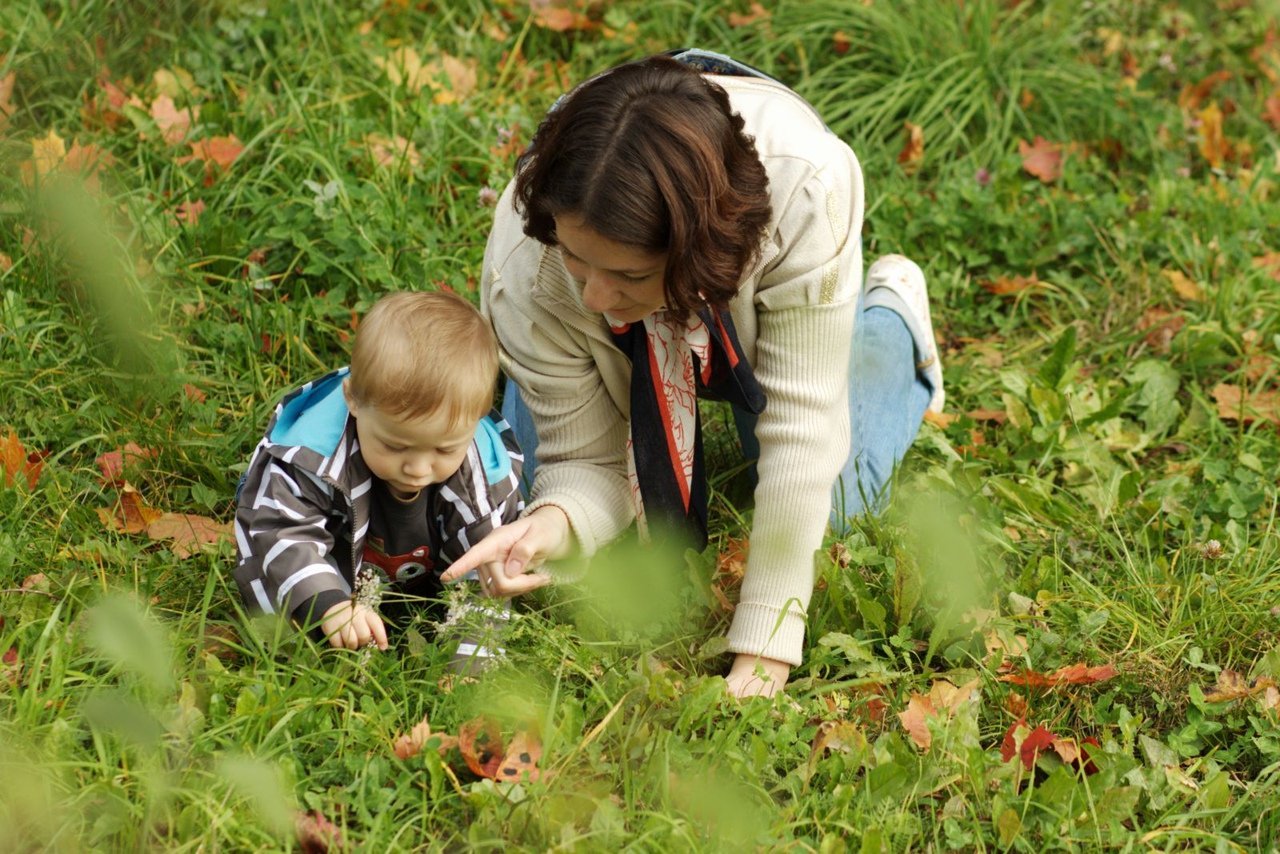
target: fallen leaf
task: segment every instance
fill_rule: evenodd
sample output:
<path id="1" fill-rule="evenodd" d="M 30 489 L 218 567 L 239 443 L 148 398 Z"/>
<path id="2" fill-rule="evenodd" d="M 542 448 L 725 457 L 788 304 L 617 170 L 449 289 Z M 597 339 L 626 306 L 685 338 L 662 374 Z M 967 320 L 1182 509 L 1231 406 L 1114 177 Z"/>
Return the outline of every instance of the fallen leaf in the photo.
<path id="1" fill-rule="evenodd" d="M 44 465 L 45 452 L 28 452 L 14 431 L 10 429 L 4 437 L 0 439 L 0 472 L 3 476 L 3 483 L 6 488 L 14 486 L 20 479 L 25 481 L 29 490 L 34 490 Z"/>
<path id="2" fill-rule="evenodd" d="M 1208 106 L 1196 113 L 1199 120 L 1198 133 L 1198 151 L 1213 169 L 1221 167 L 1230 154 L 1230 147 L 1223 130 L 1223 114 L 1216 102 L 1211 102 Z"/>
<path id="3" fill-rule="evenodd" d="M 1260 268 L 1271 278 L 1280 282 L 1280 252 L 1268 252 L 1263 255 L 1253 258 L 1252 265 L 1256 268 Z"/>
<path id="4" fill-rule="evenodd" d="M 469 769 L 475 774 L 483 778 L 494 779 L 505 755 L 500 732 L 496 721 L 486 716 L 480 716 L 465 723 L 459 728 L 458 739 L 458 748 Z"/>
<path id="5" fill-rule="evenodd" d="M 224 172 L 230 167 L 244 150 L 244 146 L 235 134 L 204 139 L 190 143 L 191 154 L 178 158 L 177 162 L 183 164 L 194 161 L 205 162 L 206 167 Z"/>
<path id="6" fill-rule="evenodd" d="M 580 12 L 572 10 L 563 6 L 556 6 L 546 2 L 533 4 L 533 24 L 540 28 L 562 33 L 575 30 L 582 31 L 590 30 L 595 26 L 588 16 Z"/>
<path id="7" fill-rule="evenodd" d="M 1025 768 L 1031 770 L 1039 753 L 1052 747 L 1056 737 L 1042 725 L 1038 725 L 1024 738 L 1018 749 L 1019 757 Z"/>
<path id="8" fill-rule="evenodd" d="M 439 67 L 449 82 L 447 87 L 441 84 L 431 87 L 437 91 L 432 100 L 437 104 L 449 104 L 464 100 L 476 89 L 478 76 L 477 70 L 478 64 L 474 59 L 461 59 L 446 53 L 442 53 Z M 439 74 L 435 73 L 432 79 L 438 79 Z M 432 71 L 436 70 L 433 64 Z"/>
<path id="9" fill-rule="evenodd" d="M 913 693 L 909 696 L 907 708 L 898 715 L 900 722 L 913 742 L 924 751 L 931 746 L 932 734 L 928 728 L 927 721 L 931 718 L 938 717 L 949 719 L 976 693 L 979 681 L 975 679 L 959 687 L 946 680 L 935 681 L 931 687 L 928 695 Z"/>
<path id="10" fill-rule="evenodd" d="M 402 86 L 412 94 L 418 94 L 432 76 L 430 70 L 424 68 L 421 57 L 413 47 L 401 47 L 394 50 L 386 57 L 374 57 L 373 62 L 384 71 L 388 78 L 394 86 Z"/>
<path id="11" fill-rule="evenodd" d="M 146 505 L 135 487 L 127 483 L 122 486 L 118 495 L 116 506 L 112 509 L 102 508 L 96 509 L 99 517 L 105 527 L 127 534 L 138 534 L 146 532 L 149 525 L 163 515 L 162 511 Z"/>
<path id="12" fill-rule="evenodd" d="M 726 612 L 732 612 L 735 608 L 730 594 L 735 594 L 740 587 L 745 574 L 745 566 L 749 551 L 749 540 L 745 537 L 740 538 L 727 538 L 716 559 L 716 567 L 711 583 L 711 591 Z"/>
<path id="13" fill-rule="evenodd" d="M 329 820 L 318 810 L 307 812 L 298 812 L 295 817 L 295 837 L 303 854 L 326 854 L 331 850 L 344 848 L 342 829 Z"/>
<path id="14" fill-rule="evenodd" d="M 364 144 L 375 165 L 384 168 L 392 167 L 413 169 L 420 165 L 420 157 L 413 143 L 398 135 L 389 139 L 385 135 L 373 133 L 364 137 Z"/>
<path id="15" fill-rule="evenodd" d="M 125 483 L 124 475 L 126 468 L 132 468 L 149 459 L 155 459 L 159 452 L 153 448 L 142 448 L 132 441 L 112 451 L 99 455 L 95 461 L 101 473 L 99 481 L 101 485 L 121 486 Z"/>
<path id="16" fill-rule="evenodd" d="M 842 31 L 837 31 L 832 38 L 832 47 L 837 56 L 843 56 L 848 53 L 852 45 L 852 41 L 848 35 Z"/>
<path id="17" fill-rule="evenodd" d="M 1170 352 L 1172 338 L 1186 325 L 1186 317 L 1155 305 L 1145 310 L 1137 325 L 1137 330 L 1147 332 L 1143 340 L 1159 353 L 1166 354 Z"/>
<path id="18" fill-rule="evenodd" d="M 1199 285 L 1180 270 L 1170 268 L 1161 270 L 1162 276 L 1168 281 L 1176 294 L 1183 299 L 1189 301 L 1199 301 L 1203 299 L 1203 292 Z"/>
<path id="19" fill-rule="evenodd" d="M 11 687 L 16 687 L 20 684 L 23 667 L 22 662 L 16 647 L 12 645 L 0 658 L 0 680 L 6 683 Z"/>
<path id="20" fill-rule="evenodd" d="M 13 96 L 16 80 L 16 72 L 12 72 L 0 78 L 0 131 L 6 127 L 10 118 L 16 110 L 16 106 L 13 101 Z"/>
<path id="21" fill-rule="evenodd" d="M 983 289 L 996 296 L 1010 296 L 1021 292 L 1027 289 L 1040 284 L 1036 272 L 1026 276 L 1002 276 L 992 280 L 980 280 L 979 284 Z"/>
<path id="22" fill-rule="evenodd" d="M 1215 690 L 1205 695 L 1205 701 L 1213 703 L 1234 701 L 1247 698 L 1253 695 L 1277 687 L 1275 682 L 1271 677 L 1259 676 L 1251 685 L 1245 676 L 1229 668 L 1223 668 L 1219 673 L 1216 680 Z"/>
<path id="23" fill-rule="evenodd" d="M 1003 706 L 1008 712 L 1018 718 L 1026 718 L 1030 713 L 1031 709 L 1026 697 L 1012 690 L 1005 699 Z"/>
<path id="24" fill-rule="evenodd" d="M 153 519 L 146 527 L 146 535 L 154 541 L 168 540 L 170 550 L 180 559 L 184 559 L 202 550 L 203 546 L 214 546 L 223 541 L 230 541 L 232 537 L 231 524 L 222 523 L 210 518 L 193 514 L 162 513 Z"/>
<path id="25" fill-rule="evenodd" d="M 183 385 L 184 395 L 190 400 L 196 403 L 204 403 L 207 399 L 207 394 L 193 384 L 187 383 Z"/>
<path id="26" fill-rule="evenodd" d="M 1247 425 L 1259 421 L 1268 421 L 1280 426 L 1280 390 L 1259 390 L 1247 395 L 1239 386 L 1223 383 L 1213 387 L 1212 395 L 1215 400 L 1219 417 L 1225 420 L 1239 421 Z"/>
<path id="27" fill-rule="evenodd" d="M 1178 98 L 1178 107 L 1184 111 L 1193 112 L 1200 109 L 1201 105 L 1217 87 L 1231 78 L 1231 72 L 1224 70 L 1220 70 L 1210 74 L 1196 84 L 1189 84 L 1182 89 Z"/>
<path id="28" fill-rule="evenodd" d="M 999 681 L 1048 690 L 1069 685 L 1084 685 L 1100 683 L 1114 678 L 1118 672 L 1113 665 L 1090 666 L 1080 663 L 1060 668 L 1048 674 L 1043 674 L 1033 670 L 1026 670 L 1019 673 L 1007 673 L 999 677 Z"/>
<path id="29" fill-rule="evenodd" d="M 31 158 L 22 164 L 22 172 L 24 183 L 30 185 L 38 178 L 42 178 L 55 170 L 67 155 L 65 142 L 53 129 L 44 136 L 31 140 L 32 154 Z"/>
<path id="30" fill-rule="evenodd" d="M 1063 148 L 1060 143 L 1052 142 L 1037 135 L 1031 144 L 1020 139 L 1018 143 L 1019 153 L 1022 159 L 1022 169 L 1046 184 L 1054 182 L 1061 176 L 1063 159 Z"/>
<path id="31" fill-rule="evenodd" d="M 941 429 L 946 429 L 958 419 L 959 415 L 954 413 L 938 412 L 927 410 L 924 417 L 925 421 Z"/>
<path id="32" fill-rule="evenodd" d="M 495 775 L 495 779 L 520 781 L 521 780 L 536 781 L 540 779 L 541 773 L 538 763 L 542 755 L 541 745 L 536 735 L 528 731 L 521 731 L 514 734 Z"/>
<path id="33" fill-rule="evenodd" d="M 197 104 L 180 109 L 176 107 L 173 99 L 167 95 L 159 95 L 153 101 L 150 108 L 150 114 L 161 134 L 162 139 L 167 145 L 174 146 L 182 143 L 190 131 L 192 124 L 198 119 L 200 108 Z"/>
<path id="34" fill-rule="evenodd" d="M 1263 710 L 1272 712 L 1280 711 L 1280 690 L 1275 686 L 1268 686 L 1264 692 L 1262 702 Z"/>
<path id="35" fill-rule="evenodd" d="M 967 411 L 966 414 L 970 419 L 981 422 L 990 422 L 1001 425 L 1007 422 L 1008 418 L 1008 413 L 1004 410 L 979 408 Z"/>
<path id="36" fill-rule="evenodd" d="M 1276 131 L 1280 131 L 1280 91 L 1266 98 L 1263 111 L 1262 118 Z"/>
<path id="37" fill-rule="evenodd" d="M 220 660 L 227 661 L 235 661 L 239 656 L 239 652 L 236 648 L 240 638 L 232 627 L 226 625 L 207 623 L 204 628 L 202 640 L 202 651 Z"/>
<path id="38" fill-rule="evenodd" d="M 157 93 L 175 98 L 204 96 L 204 92 L 197 86 L 191 73 L 180 67 L 175 67 L 171 69 L 162 68 L 155 71 L 152 76 L 152 83 Z"/>
<path id="39" fill-rule="evenodd" d="M 924 154 L 923 128 L 908 121 L 904 121 L 904 130 L 906 137 L 902 148 L 898 155 L 897 162 L 902 166 L 906 174 L 912 174 L 919 170 Z"/>
<path id="40" fill-rule="evenodd" d="M 754 0 L 750 5 L 748 12 L 744 14 L 731 12 L 727 18 L 729 26 L 735 28 L 745 27 L 761 21 L 768 21 L 771 17 L 771 12 L 763 7 L 761 3 Z"/>

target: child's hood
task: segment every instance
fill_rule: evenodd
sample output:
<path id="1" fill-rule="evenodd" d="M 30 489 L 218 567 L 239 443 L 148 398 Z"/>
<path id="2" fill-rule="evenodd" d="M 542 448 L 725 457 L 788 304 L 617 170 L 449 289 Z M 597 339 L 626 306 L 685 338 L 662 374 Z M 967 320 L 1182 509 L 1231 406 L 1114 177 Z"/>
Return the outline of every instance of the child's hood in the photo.
<path id="1" fill-rule="evenodd" d="M 278 415 L 269 432 L 269 439 L 273 444 L 306 447 L 326 458 L 337 448 L 345 429 L 349 412 L 343 392 L 342 382 L 349 372 L 349 368 L 341 368 L 299 389 L 283 401 Z"/>

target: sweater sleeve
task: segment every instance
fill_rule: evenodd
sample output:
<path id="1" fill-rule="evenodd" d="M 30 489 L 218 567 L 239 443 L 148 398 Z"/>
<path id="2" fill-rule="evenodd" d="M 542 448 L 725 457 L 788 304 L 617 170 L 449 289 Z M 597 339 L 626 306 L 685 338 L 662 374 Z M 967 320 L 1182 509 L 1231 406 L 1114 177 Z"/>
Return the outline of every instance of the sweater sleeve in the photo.
<path id="1" fill-rule="evenodd" d="M 267 613 L 282 612 L 301 622 L 319 617 L 327 608 L 351 595 L 350 586 L 339 570 L 336 558 L 332 554 L 334 539 L 328 527 L 334 499 L 333 490 L 297 468 L 259 449 L 237 501 L 235 529 L 240 562 L 235 574 L 243 597 L 251 609 Z"/>
<path id="2" fill-rule="evenodd" d="M 773 266 L 765 271 L 756 292 L 758 331 L 754 371 L 768 399 L 756 429 L 761 449 L 750 550 L 739 603 L 729 633 L 730 651 L 777 659 L 795 665 L 801 661 L 805 619 L 814 584 L 814 552 L 820 547 L 829 515 L 832 489 L 849 451 L 849 360 L 861 273 L 860 233 L 862 216 L 861 174 L 850 150 L 844 148 L 802 183 L 778 214 L 776 238 L 780 251 Z"/>
<path id="3" fill-rule="evenodd" d="M 533 298 L 534 290 L 564 288 L 567 274 L 553 251 L 522 235 L 519 218 L 511 206 L 510 187 L 501 199 L 486 254 L 483 274 L 484 310 L 489 314 L 499 337 L 503 370 L 516 383 L 536 425 L 539 442 L 535 478 L 526 514 L 549 503 L 564 510 L 583 555 L 590 555 L 634 522 L 626 465 L 627 421 L 609 394 L 594 357 L 587 332 L 570 322 L 576 312 L 567 306 L 563 313 Z"/>

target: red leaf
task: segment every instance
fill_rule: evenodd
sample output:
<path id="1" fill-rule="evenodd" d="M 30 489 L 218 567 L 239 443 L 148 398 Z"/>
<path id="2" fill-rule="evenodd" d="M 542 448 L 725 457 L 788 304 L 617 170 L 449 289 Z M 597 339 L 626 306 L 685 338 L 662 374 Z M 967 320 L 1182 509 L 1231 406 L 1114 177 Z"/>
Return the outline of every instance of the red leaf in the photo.
<path id="1" fill-rule="evenodd" d="M 1047 184 L 1055 181 L 1061 176 L 1063 157 L 1062 144 L 1049 141 L 1037 135 L 1032 143 L 1028 144 L 1023 140 L 1018 140 L 1019 153 L 1022 158 L 1022 166 L 1025 171 Z"/>
<path id="2" fill-rule="evenodd" d="M 1031 770 L 1039 753 L 1052 747 L 1056 737 L 1042 725 L 1038 725 L 1035 729 L 1031 731 L 1023 741 L 1019 749 L 1019 756 L 1025 768 Z"/>
<path id="3" fill-rule="evenodd" d="M 458 737 L 458 748 L 469 769 L 478 776 L 496 780 L 498 770 L 503 761 L 504 751 L 501 735 L 497 724 L 493 719 L 482 715 L 460 726 Z"/>
<path id="4" fill-rule="evenodd" d="M 0 658 L 0 681 L 6 682 L 10 687 L 17 687 L 21 680 L 23 665 L 16 647 L 10 647 Z"/>
<path id="5" fill-rule="evenodd" d="M 105 453 L 96 458 L 96 462 L 101 472 L 100 483 L 105 486 L 110 485 L 119 486 L 125 483 L 124 475 L 126 467 L 132 468 L 140 464 L 144 460 L 157 458 L 158 452 L 153 448 L 142 448 L 132 441 L 112 451 Z"/>
<path id="6" fill-rule="evenodd" d="M 1110 679 L 1117 675 L 1117 669 L 1110 664 L 1091 667 L 1081 663 L 1057 669 L 1048 675 L 1031 670 L 1020 673 L 1009 673 L 1000 677 L 999 681 L 1049 690 L 1067 685 L 1081 685 L 1099 683 Z"/>
<path id="7" fill-rule="evenodd" d="M 3 483 L 5 487 L 13 487 L 20 478 L 26 482 L 28 489 L 34 490 L 42 470 L 47 452 L 27 452 L 14 430 L 9 430 L 6 436 L 0 438 L 0 471 L 3 475 Z"/>
<path id="8" fill-rule="evenodd" d="M 911 174 L 918 170 L 924 155 L 924 149 L 923 128 L 907 120 L 904 124 L 904 131 L 906 135 L 903 146 L 898 155 L 897 162 L 902 165 L 906 174 Z"/>

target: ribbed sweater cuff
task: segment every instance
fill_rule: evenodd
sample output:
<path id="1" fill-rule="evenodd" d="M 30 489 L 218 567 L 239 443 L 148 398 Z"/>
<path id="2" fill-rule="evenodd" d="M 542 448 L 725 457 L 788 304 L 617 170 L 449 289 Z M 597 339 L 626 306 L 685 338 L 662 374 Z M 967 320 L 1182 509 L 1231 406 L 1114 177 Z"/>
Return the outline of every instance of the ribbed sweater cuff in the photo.
<path id="1" fill-rule="evenodd" d="M 734 619 L 728 635 L 730 652 L 749 654 L 782 661 L 796 667 L 801 662 L 805 629 L 805 617 L 794 609 L 785 612 L 774 606 L 758 603 L 739 603 L 734 614 Z"/>

